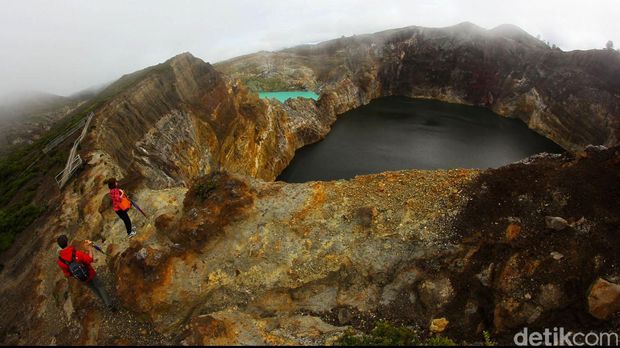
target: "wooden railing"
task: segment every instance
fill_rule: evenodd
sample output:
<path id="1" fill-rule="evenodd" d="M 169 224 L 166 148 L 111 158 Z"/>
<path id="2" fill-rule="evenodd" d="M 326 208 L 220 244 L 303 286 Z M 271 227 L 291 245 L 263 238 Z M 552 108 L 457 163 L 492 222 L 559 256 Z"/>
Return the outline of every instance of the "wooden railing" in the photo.
<path id="1" fill-rule="evenodd" d="M 83 163 L 82 159 L 77 153 L 77 149 L 83 139 L 87 133 L 88 128 L 94 114 L 92 111 L 85 120 L 83 129 L 80 135 L 76 140 L 73 145 L 70 152 L 65 168 L 61 172 L 56 175 L 55 179 L 61 189 L 71 177 Z"/>
<path id="2" fill-rule="evenodd" d="M 86 121 L 86 117 L 76 124 L 73 128 L 72 128 L 63 134 L 62 134 L 55 138 L 46 145 L 42 150 L 42 152 L 46 154 L 76 132 L 83 126 Z"/>

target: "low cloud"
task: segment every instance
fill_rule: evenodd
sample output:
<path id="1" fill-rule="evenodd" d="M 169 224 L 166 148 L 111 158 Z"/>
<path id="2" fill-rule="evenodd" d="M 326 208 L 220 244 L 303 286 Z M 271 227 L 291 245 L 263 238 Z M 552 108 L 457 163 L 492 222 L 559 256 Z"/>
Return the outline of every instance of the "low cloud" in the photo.
<path id="1" fill-rule="evenodd" d="M 3 1 L 0 12 L 0 70 L 3 82 L 0 86 L 0 95 L 23 90 L 35 90 L 64 95 L 116 79 L 122 75 L 163 61 L 181 52 L 189 51 L 206 61 L 213 62 L 261 50 L 275 50 L 300 44 L 412 25 L 441 27 L 469 21 L 486 28 L 508 23 L 518 25 L 534 36 L 538 35 L 565 50 L 603 48 L 607 40 L 614 40 L 620 45 L 620 22 L 615 16 L 620 12 L 620 3 L 614 0 L 598 1 L 505 1 L 475 0 L 466 2 L 457 0 L 417 1 L 298 0 L 276 1 L 158 1 L 154 0 L 130 1 Z"/>

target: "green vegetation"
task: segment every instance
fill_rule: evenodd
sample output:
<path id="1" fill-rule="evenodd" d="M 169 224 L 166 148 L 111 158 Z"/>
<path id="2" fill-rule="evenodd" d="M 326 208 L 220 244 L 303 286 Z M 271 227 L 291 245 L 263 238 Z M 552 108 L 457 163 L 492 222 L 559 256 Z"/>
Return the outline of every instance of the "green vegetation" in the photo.
<path id="1" fill-rule="evenodd" d="M 145 78 L 148 74 L 160 74 L 168 72 L 172 72 L 172 68 L 168 62 L 164 62 L 157 65 L 146 68 L 130 74 L 125 75 L 107 87 L 90 101 L 87 104 L 89 105 L 82 112 L 86 114 L 97 109 L 112 98 L 132 87 Z"/>
<path id="2" fill-rule="evenodd" d="M 492 340 L 490 333 L 488 331 L 484 330 L 483 332 L 484 342 L 484 346 L 496 346 L 497 343 L 496 342 Z"/>
<path id="3" fill-rule="evenodd" d="M 242 80 L 248 87 L 251 90 L 256 92 L 263 91 L 286 91 L 295 89 L 288 82 L 280 78 L 276 77 L 272 77 L 264 78 L 253 76 Z"/>
<path id="4" fill-rule="evenodd" d="M 38 207 L 31 204 L 13 205 L 5 209 L 0 209 L 0 235 L 0 251 L 3 251 L 9 248 L 15 238 L 16 235 L 22 231 L 35 220 L 44 209 Z"/>
<path id="5" fill-rule="evenodd" d="M 420 341 L 417 332 L 412 329 L 405 327 L 395 327 L 385 322 L 379 322 L 371 332 L 370 334 L 366 335 L 367 334 L 358 335 L 352 330 L 348 331 L 342 336 L 338 342 L 338 345 L 349 346 L 389 345 L 419 345 Z"/>
<path id="6" fill-rule="evenodd" d="M 395 326 L 387 322 L 379 321 L 369 334 L 361 334 L 352 329 L 347 330 L 334 344 L 340 346 L 404 346 L 408 345 L 429 346 L 446 346 L 469 345 L 468 343 L 464 342 L 457 343 L 451 339 L 443 336 L 433 334 L 425 339 L 421 337 L 420 333 L 411 327 L 401 326 Z M 474 345 L 495 346 L 498 344 L 493 341 L 489 332 L 485 330 L 483 333 L 483 342 L 474 343 Z"/>
<path id="7" fill-rule="evenodd" d="M 71 129 L 92 111 L 95 111 L 111 99 L 135 85 L 151 73 L 164 73 L 172 70 L 171 66 L 166 62 L 122 77 L 76 109 L 55 125 L 46 134 L 29 145 L 24 145 L 14 149 L 0 160 L 0 252 L 9 248 L 18 233 L 26 229 L 46 208 L 47 202 L 34 202 L 35 194 L 44 182 L 49 186 L 49 177 L 53 178 L 64 167 L 71 144 L 70 138 L 43 157 L 42 149 L 53 139 Z M 44 181 L 47 176 L 48 180 Z"/>
<path id="8" fill-rule="evenodd" d="M 193 189 L 196 195 L 196 197 L 203 201 L 208 198 L 211 192 L 216 189 L 216 177 L 212 175 L 204 179 L 194 185 Z"/>
<path id="9" fill-rule="evenodd" d="M 448 338 L 437 336 L 430 337 L 424 340 L 420 338 L 419 333 L 415 330 L 411 328 L 402 326 L 398 327 L 392 325 L 386 322 L 379 322 L 369 334 L 357 334 L 352 330 L 347 331 L 334 345 L 353 346 L 395 346 L 416 345 L 439 346 L 454 346 L 457 344 Z"/>
<path id="10" fill-rule="evenodd" d="M 423 345 L 430 346 L 456 346 L 457 344 L 452 340 L 448 338 L 441 336 L 433 336 L 428 338 L 424 341 Z"/>
<path id="11" fill-rule="evenodd" d="M 34 167 L 25 172 L 25 168 L 30 164 L 32 156 L 22 149 L 11 153 L 7 158 L 0 160 L 0 252 L 6 250 L 11 244 L 17 234 L 25 229 L 29 224 L 33 222 L 43 210 L 32 202 L 37 188 L 37 174 Z"/>

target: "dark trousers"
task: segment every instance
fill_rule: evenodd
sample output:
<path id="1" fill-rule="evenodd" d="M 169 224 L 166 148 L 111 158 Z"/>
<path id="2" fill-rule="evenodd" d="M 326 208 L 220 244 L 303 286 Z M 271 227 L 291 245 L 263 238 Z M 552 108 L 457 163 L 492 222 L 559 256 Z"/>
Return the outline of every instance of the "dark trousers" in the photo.
<path id="1" fill-rule="evenodd" d="M 120 210 L 116 211 L 117 214 L 123 221 L 127 230 L 127 231 L 128 236 L 131 232 L 131 230 L 132 226 L 131 221 L 127 213 L 129 209 L 125 210 Z"/>
<path id="2" fill-rule="evenodd" d="M 99 281 L 96 275 L 89 283 L 87 283 L 88 287 L 103 301 L 106 306 L 111 306 L 111 301 L 104 287 Z"/>

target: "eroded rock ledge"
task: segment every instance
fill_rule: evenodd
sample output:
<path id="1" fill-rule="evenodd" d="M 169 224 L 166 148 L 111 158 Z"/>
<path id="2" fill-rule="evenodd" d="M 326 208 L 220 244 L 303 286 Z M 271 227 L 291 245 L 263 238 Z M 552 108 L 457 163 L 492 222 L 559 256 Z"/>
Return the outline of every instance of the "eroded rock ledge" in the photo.
<path id="1" fill-rule="evenodd" d="M 619 260 L 612 241 L 618 238 L 619 214 L 610 202 L 619 198 L 620 152 L 618 148 L 604 151 L 592 149 L 575 157 L 567 155 L 543 157 L 493 170 L 404 171 L 357 177 L 353 180 L 299 184 L 267 183 L 221 173 L 200 179 L 188 192 L 179 213 L 154 218 L 159 228 L 143 234 L 112 261 L 119 296 L 138 313 L 144 313 L 161 331 L 176 330 L 191 318 L 186 334 L 188 342 L 205 344 L 324 343 L 351 324 L 360 328 L 378 318 L 427 328 L 431 318 L 446 317 L 450 322 L 445 335 L 473 340 L 486 329 L 503 338 L 521 327 L 612 328 L 618 317 L 603 324 L 590 314 L 586 302 L 590 286 L 600 277 L 619 282 Z M 563 216 L 569 225 L 560 232 L 546 227 L 545 216 Z"/>
<path id="2" fill-rule="evenodd" d="M 599 277 L 618 284 L 620 260 L 615 249 L 620 217 L 613 204 L 620 196 L 620 149 L 599 150 L 592 148 L 577 155 L 539 156 L 495 170 L 399 171 L 330 182 L 295 184 L 258 181 L 249 177 L 220 172 L 198 179 L 189 189 L 145 190 L 137 196 L 150 218 L 135 218 L 141 234 L 128 242 L 123 227 L 108 210 L 102 213 L 105 242 L 92 235 L 95 229 L 79 227 L 74 238 L 90 238 L 106 244 L 109 256 L 98 264 L 113 276 L 115 293 L 122 305 L 151 324 L 171 342 L 194 344 L 321 344 L 335 340 L 348 326 L 364 331 L 378 319 L 427 329 L 431 319 L 445 318 L 450 322 L 442 335 L 475 342 L 486 329 L 500 340 L 509 340 L 520 327 L 563 327 L 576 330 L 611 330 L 619 323 L 617 313 L 602 321 L 588 311 L 589 288 Z M 71 296 L 57 304 L 95 301 L 90 293 L 74 286 Z M 101 310 L 92 304 L 86 312 L 77 310 L 69 317 L 79 323 Z M 563 217 L 568 225 L 560 231 L 546 227 L 547 216 Z M 96 343 L 110 342 L 110 337 L 84 326 Z M 47 287 L 66 282 L 59 276 L 41 283 L 41 292 Z M 54 313 L 56 305 L 47 301 L 41 303 L 43 313 Z"/>

